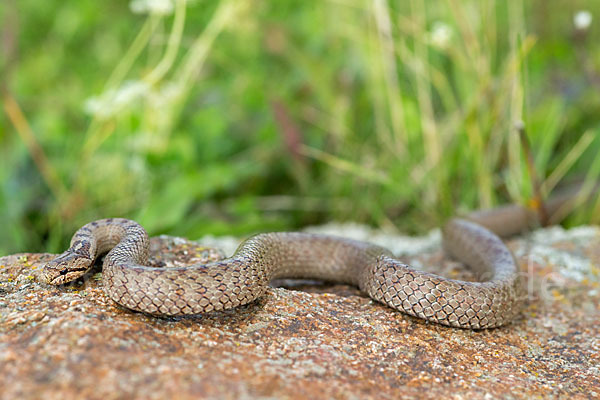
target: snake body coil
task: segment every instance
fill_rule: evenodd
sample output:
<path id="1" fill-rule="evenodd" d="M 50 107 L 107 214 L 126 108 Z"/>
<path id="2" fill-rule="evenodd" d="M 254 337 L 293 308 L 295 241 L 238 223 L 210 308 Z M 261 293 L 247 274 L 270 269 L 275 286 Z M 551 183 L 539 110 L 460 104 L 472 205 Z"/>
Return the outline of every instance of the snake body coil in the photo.
<path id="1" fill-rule="evenodd" d="M 194 314 L 227 309 L 252 302 L 264 293 L 273 278 L 308 278 L 335 281 L 356 285 L 373 299 L 405 313 L 434 322 L 455 327 L 476 329 L 496 327 L 511 321 L 520 308 L 521 285 L 515 261 L 511 253 L 495 234 L 478 224 L 460 219 L 452 219 L 443 229 L 444 247 L 449 254 L 468 265 L 482 278 L 481 282 L 458 281 L 416 270 L 396 260 L 388 250 L 368 243 L 326 235 L 302 233 L 265 233 L 246 239 L 231 258 L 209 264 L 175 268 L 153 268 L 147 266 L 149 244 L 147 232 L 134 221 L 116 218 L 93 221 L 79 229 L 72 239 L 70 248 L 45 266 L 43 276 L 47 282 L 58 285 L 74 280 L 91 268 L 96 257 L 108 251 L 103 264 L 103 286 L 109 297 L 119 304 L 130 309 L 157 315 L 175 315 Z"/>

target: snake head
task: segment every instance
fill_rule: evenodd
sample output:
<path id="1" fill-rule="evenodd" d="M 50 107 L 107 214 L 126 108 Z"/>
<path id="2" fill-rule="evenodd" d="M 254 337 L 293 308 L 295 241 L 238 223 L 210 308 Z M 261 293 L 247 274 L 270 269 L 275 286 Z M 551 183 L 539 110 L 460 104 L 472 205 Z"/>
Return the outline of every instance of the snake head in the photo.
<path id="1" fill-rule="evenodd" d="M 84 275 L 92 266 L 94 260 L 84 255 L 69 251 L 66 251 L 46 264 L 41 274 L 42 279 L 49 284 L 54 285 L 61 285 L 72 281 Z"/>

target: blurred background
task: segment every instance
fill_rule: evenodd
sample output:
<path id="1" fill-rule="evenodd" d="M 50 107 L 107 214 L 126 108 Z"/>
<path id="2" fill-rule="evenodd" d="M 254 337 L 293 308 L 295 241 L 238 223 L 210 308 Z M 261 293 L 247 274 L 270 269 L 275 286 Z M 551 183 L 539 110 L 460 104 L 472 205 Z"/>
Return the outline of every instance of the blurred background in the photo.
<path id="1" fill-rule="evenodd" d="M 290 230 L 331 221 L 353 221 L 393 231 L 421 233 L 439 225 L 451 215 L 510 202 L 530 204 L 534 189 L 517 126 L 523 123 L 544 195 L 571 177 L 594 182 L 600 173 L 600 2 L 585 1 L 333 0 L 272 1 L 219 0 L 122 0 L 51 2 L 32 0 L 2 0 L 0 7 L 2 113 L 0 125 L 0 255 L 23 251 L 62 251 L 77 228 L 94 219 L 115 216 L 135 218 L 154 235 L 164 233 L 197 238 L 205 234 L 247 235 L 259 231 Z M 569 224 L 600 222 L 592 207 L 579 207 Z"/>

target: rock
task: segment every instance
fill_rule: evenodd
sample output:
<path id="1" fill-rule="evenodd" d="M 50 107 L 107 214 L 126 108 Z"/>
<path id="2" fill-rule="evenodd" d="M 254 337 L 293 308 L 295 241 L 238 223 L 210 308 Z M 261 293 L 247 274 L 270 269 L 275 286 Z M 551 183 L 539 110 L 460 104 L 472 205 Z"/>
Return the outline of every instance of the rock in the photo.
<path id="1" fill-rule="evenodd" d="M 600 227 L 586 227 L 565 231 L 560 228 L 543 229 L 508 243 L 519 260 L 529 288 L 525 311 L 510 325 L 492 330 L 476 331 L 448 328 L 405 315 L 372 301 L 356 289 L 345 285 L 283 281 L 296 290 L 273 288 L 257 302 L 229 311 L 184 318 L 158 318 L 122 309 L 104 295 L 97 270 L 78 283 L 64 287 L 52 287 L 35 280 L 43 263 L 53 257 L 48 254 L 24 254 L 0 257 L 0 397 L 10 399 L 45 398 L 202 398 L 398 398 L 402 396 L 471 398 L 600 397 L 600 269 Z M 405 253 L 407 239 L 343 225 L 318 229 L 368 240 L 389 246 L 395 244 L 407 263 L 454 278 L 470 279 L 458 263 L 446 260 L 440 249 L 438 232 L 409 242 L 408 248 L 419 249 L 418 255 Z M 223 255 L 186 240 L 163 237 L 153 239 L 153 265 L 170 266 L 215 259 Z"/>

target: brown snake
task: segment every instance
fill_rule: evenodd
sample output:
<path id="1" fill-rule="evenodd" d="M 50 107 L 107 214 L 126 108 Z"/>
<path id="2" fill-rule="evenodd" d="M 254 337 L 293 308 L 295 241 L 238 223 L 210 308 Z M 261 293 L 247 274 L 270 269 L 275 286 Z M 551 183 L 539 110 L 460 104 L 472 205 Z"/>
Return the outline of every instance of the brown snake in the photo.
<path id="1" fill-rule="evenodd" d="M 149 249 L 148 235 L 144 229 L 134 221 L 117 218 L 94 221 L 80 228 L 73 237 L 69 249 L 47 264 L 42 273 L 43 279 L 52 285 L 60 285 L 78 278 L 91 268 L 96 257 L 108 251 L 103 264 L 103 287 L 109 297 L 126 308 L 156 315 L 185 315 L 228 309 L 252 302 L 265 292 L 270 281 L 277 278 L 309 278 L 341 282 L 357 286 L 373 299 L 405 313 L 434 322 L 455 327 L 477 329 L 496 327 L 510 322 L 519 311 L 522 303 L 522 288 L 515 259 L 494 231 L 503 236 L 524 230 L 538 219 L 536 213 L 518 205 L 472 214 L 470 220 L 452 219 L 442 228 L 445 252 L 466 264 L 483 280 L 479 282 L 459 281 L 416 270 L 394 258 L 388 250 L 368 243 L 333 236 L 302 233 L 266 233 L 257 235 L 244 241 L 230 258 L 204 265 L 200 264 L 176 268 L 155 268 L 146 266 Z M 567 200 L 558 196 L 547 203 L 549 211 L 555 210 Z"/>

